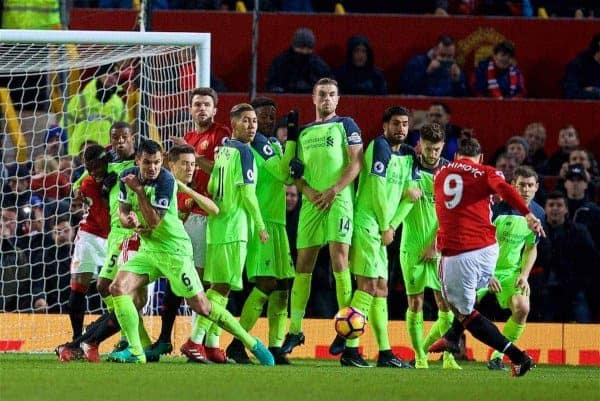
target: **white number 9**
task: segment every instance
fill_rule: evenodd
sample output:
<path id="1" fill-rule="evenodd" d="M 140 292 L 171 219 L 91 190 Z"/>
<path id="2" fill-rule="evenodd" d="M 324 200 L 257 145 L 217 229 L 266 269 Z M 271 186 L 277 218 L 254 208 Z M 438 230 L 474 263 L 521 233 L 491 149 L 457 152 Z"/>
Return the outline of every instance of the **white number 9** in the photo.
<path id="1" fill-rule="evenodd" d="M 453 198 L 444 202 L 447 209 L 452 209 L 456 207 L 460 202 L 462 198 L 463 192 L 463 180 L 461 176 L 457 174 L 449 174 L 445 179 L 443 185 L 443 190 L 445 195 Z"/>

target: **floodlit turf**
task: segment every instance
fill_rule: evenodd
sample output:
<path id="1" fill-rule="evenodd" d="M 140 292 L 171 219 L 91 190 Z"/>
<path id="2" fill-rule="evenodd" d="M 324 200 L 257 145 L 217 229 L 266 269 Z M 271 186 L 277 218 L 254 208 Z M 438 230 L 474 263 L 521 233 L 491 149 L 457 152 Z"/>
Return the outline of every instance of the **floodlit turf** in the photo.
<path id="1" fill-rule="evenodd" d="M 596 367 L 562 367 L 541 365 L 522 378 L 511 378 L 507 372 L 489 372 L 484 364 L 463 363 L 463 371 L 442 371 L 440 363 L 432 363 L 429 370 L 413 370 L 374 368 L 370 369 L 340 368 L 338 361 L 295 360 L 293 366 L 280 367 L 203 365 L 189 364 L 179 357 L 166 357 L 159 363 L 144 365 L 126 365 L 104 362 L 98 365 L 82 362 L 59 363 L 53 355 L 25 354 L 0 354 L 0 401 L 56 400 L 65 401 L 119 400 L 130 401 L 241 400 L 245 401 L 290 400 L 349 401 L 408 400 L 463 401 L 470 400 L 495 401 L 500 400 L 523 401 L 548 400 L 600 400 L 600 369 Z"/>

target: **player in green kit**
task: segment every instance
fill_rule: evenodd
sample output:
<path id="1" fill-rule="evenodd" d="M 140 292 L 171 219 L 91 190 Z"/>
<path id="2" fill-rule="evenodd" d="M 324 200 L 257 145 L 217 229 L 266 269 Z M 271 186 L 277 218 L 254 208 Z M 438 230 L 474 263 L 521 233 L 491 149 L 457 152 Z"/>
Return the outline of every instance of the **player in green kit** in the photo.
<path id="1" fill-rule="evenodd" d="M 408 196 L 408 185 L 411 180 L 418 178 L 418 172 L 415 168 L 415 154 L 413 148 L 402 143 L 408 132 L 409 112 L 406 108 L 394 106 L 386 109 L 383 115 L 383 135 L 376 137 L 369 145 L 365 153 L 365 163 L 360 174 L 354 218 L 355 226 L 350 253 L 350 268 L 357 281 L 357 288 L 349 305 L 361 311 L 367 316 L 373 330 L 379 349 L 377 367 L 412 368 L 412 366 L 396 357 L 391 350 L 387 328 L 388 324 L 387 298 L 388 294 L 388 262 L 386 246 L 392 242 L 398 225 L 394 219 L 404 193 Z M 371 367 L 360 355 L 357 346 L 348 340 L 340 361 L 343 366 Z"/>
<path id="2" fill-rule="evenodd" d="M 208 185 L 208 191 L 221 212 L 215 216 L 209 216 L 207 236 L 207 256 L 204 280 L 212 284 L 206 295 L 212 304 L 225 308 L 228 301 L 228 295 L 231 290 L 238 291 L 243 287 L 242 277 L 244 264 L 246 260 L 249 231 L 254 230 L 264 245 L 269 239 L 259 208 L 255 191 L 257 174 L 255 161 L 249 143 L 255 138 L 257 122 L 256 114 L 251 105 L 243 103 L 233 107 L 230 113 L 232 129 L 232 139 L 225 142 L 218 152 Z M 200 316 L 196 321 L 190 338 L 181 348 L 181 352 L 194 362 L 205 363 L 205 350 L 202 343 L 206 334 L 210 331 L 217 337 L 219 333 L 212 328 L 213 320 Z M 243 338 L 237 337 L 243 342 Z"/>
<path id="3" fill-rule="evenodd" d="M 115 122 L 110 129 L 111 151 L 111 161 L 108 166 L 108 173 L 104 179 L 102 188 L 103 196 L 109 199 L 110 225 L 110 230 L 107 240 L 107 253 L 105 263 L 98 276 L 97 283 L 97 288 L 107 306 L 109 313 L 103 315 L 88 327 L 83 335 L 70 343 L 59 346 L 56 351 L 60 360 L 66 361 L 74 359 L 75 350 L 82 349 L 87 360 L 94 362 L 99 362 L 98 346 L 100 342 L 119 331 L 119 324 L 113 312 L 112 298 L 109 288 L 118 270 L 118 260 L 121 243 L 132 235 L 133 231 L 123 227 L 119 219 L 119 203 L 118 199 L 119 193 L 118 176 L 123 170 L 134 166 L 135 146 L 135 138 L 130 125 L 125 122 Z M 136 305 L 140 308 L 146 303 L 145 290 L 141 289 L 135 298 Z M 87 175 L 87 171 L 74 186 L 74 191 L 77 191 L 79 184 Z M 145 339 L 149 339 L 140 324 L 141 334 Z M 122 339 L 121 343 L 127 343 Z"/>
<path id="4" fill-rule="evenodd" d="M 296 144 L 294 140 L 288 142 L 284 154 L 278 140 L 271 135 L 274 134 L 276 117 L 276 106 L 274 101 L 268 98 L 256 98 L 251 103 L 257 114 L 257 132 L 250 146 L 258 169 L 258 177 L 256 187 L 256 192 L 262 216 L 270 239 L 266 244 L 262 244 L 256 232 L 249 238 L 246 270 L 249 281 L 256 282 L 243 307 L 240 318 L 240 323 L 244 329 L 250 331 L 262 313 L 263 307 L 267 303 L 267 316 L 269 324 L 269 349 L 274 356 L 276 364 L 289 364 L 289 360 L 281 350 L 286 328 L 288 295 L 291 280 L 295 276 L 286 229 L 286 183 L 290 181 L 288 166 L 295 153 Z M 227 348 L 227 356 L 239 363 L 250 363 L 249 359 L 245 352 L 243 344 L 235 338 Z"/>
<path id="5" fill-rule="evenodd" d="M 175 293 L 185 298 L 190 308 L 200 315 L 208 318 L 240 339 L 264 365 L 274 365 L 273 357 L 260 341 L 250 336 L 224 307 L 210 301 L 204 293 L 199 277 L 194 265 L 191 242 L 178 216 L 177 201 L 177 185 L 171 173 L 162 167 L 162 150 L 159 144 L 150 140 L 141 143 L 136 154 L 136 167 L 123 171 L 120 177 L 119 214 L 121 222 L 125 228 L 135 229 L 141 239 L 141 245 L 138 252 L 121 267 L 110 287 L 116 315 L 122 330 L 129 342 L 129 348 L 109 354 L 110 361 L 129 363 L 145 363 L 146 359 L 139 333 L 139 315 L 132 296 L 139 289 L 162 276 L 168 279 Z"/>
<path id="6" fill-rule="evenodd" d="M 353 182 L 360 172 L 363 158 L 363 148 L 360 130 L 354 121 L 349 117 L 336 116 L 336 110 L 339 100 L 338 82 L 329 78 L 322 78 L 313 87 L 313 102 L 315 106 L 316 118 L 314 122 L 302 128 L 297 141 L 298 158 L 304 165 L 303 176 L 295 182 L 303 197 L 298 226 L 296 274 L 291 293 L 291 314 L 289 331 L 282 346 L 282 352 L 289 353 L 295 347 L 304 343 L 304 335 L 302 331 L 302 322 L 310 293 L 311 280 L 317 257 L 321 247 L 328 244 L 335 281 L 337 302 L 340 308 L 349 305 L 352 295 L 352 283 L 348 265 L 349 249 L 352 239 L 354 208 Z M 343 350 L 345 344 L 342 338 L 337 336 L 331 348 L 334 354 Z"/>
<path id="7" fill-rule="evenodd" d="M 510 309 L 511 315 L 505 325 L 502 334 L 513 343 L 519 339 L 525 329 L 526 321 L 530 308 L 529 298 L 530 292 L 528 278 L 537 257 L 537 244 L 540 237 L 530 230 L 524 217 L 505 202 L 501 202 L 493 207 L 493 214 L 492 221 L 496 228 L 496 236 L 499 246 L 499 254 L 494 275 L 487 287 L 478 291 L 477 296 L 479 300 L 489 292 L 495 295 L 500 306 L 504 309 Z M 539 220 L 544 221 L 545 215 L 543 208 L 533 200 L 539 186 L 537 173 L 531 168 L 527 166 L 520 166 L 515 171 L 512 184 L 530 209 Z M 494 351 L 488 364 L 489 370 L 507 370 L 502 361 L 503 355 L 500 351 Z"/>
<path id="8" fill-rule="evenodd" d="M 438 275 L 439 254 L 435 248 L 436 233 L 438 226 L 433 197 L 433 170 L 449 162 L 440 156 L 444 145 L 445 135 L 442 127 L 435 122 L 423 126 L 420 130 L 420 143 L 421 153 L 417 160 L 421 179 L 416 183 L 421 192 L 421 198 L 414 202 L 409 199 L 402 200 L 399 215 L 403 225 L 400 252 L 400 262 L 408 299 L 408 308 L 406 312 L 406 325 L 415 354 L 415 367 L 419 369 L 428 368 L 427 348 L 447 331 L 451 324 L 454 316 L 441 294 L 441 285 Z M 438 318 L 423 341 L 423 305 L 425 288 L 432 288 L 438 309 Z M 460 369 L 451 353 L 444 352 L 443 367 L 447 369 Z"/>

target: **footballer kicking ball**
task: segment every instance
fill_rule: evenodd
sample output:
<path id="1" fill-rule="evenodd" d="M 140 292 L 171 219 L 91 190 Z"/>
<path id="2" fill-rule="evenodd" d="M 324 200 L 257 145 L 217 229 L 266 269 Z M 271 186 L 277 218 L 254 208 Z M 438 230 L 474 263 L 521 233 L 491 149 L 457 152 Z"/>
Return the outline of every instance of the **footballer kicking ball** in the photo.
<path id="1" fill-rule="evenodd" d="M 339 310 L 335 316 L 335 331 L 341 336 L 347 339 L 353 339 L 359 337 L 364 334 L 366 322 L 366 316 L 359 310 L 351 306 L 347 306 Z"/>

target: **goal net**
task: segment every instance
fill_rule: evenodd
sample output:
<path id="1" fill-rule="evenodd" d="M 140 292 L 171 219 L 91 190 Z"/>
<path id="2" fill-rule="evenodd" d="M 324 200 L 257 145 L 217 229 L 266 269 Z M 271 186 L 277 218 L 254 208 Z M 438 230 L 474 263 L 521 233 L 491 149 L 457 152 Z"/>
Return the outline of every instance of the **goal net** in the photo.
<path id="1" fill-rule="evenodd" d="M 0 156 L 1 200 L 0 309 L 0 351 L 15 348 L 3 340 L 25 341 L 25 347 L 19 349 L 47 351 L 57 344 L 69 340 L 68 306 L 72 244 L 86 207 L 71 197 L 71 186 L 83 171 L 81 155 L 87 143 L 109 144 L 109 128 L 116 121 L 128 121 L 139 138 L 152 138 L 168 148 L 168 137 L 181 135 L 192 126 L 189 114 L 189 91 L 197 86 L 209 86 L 210 68 L 210 33 L 188 33 L 0 30 Z M 93 284 L 87 298 L 86 313 L 102 313 L 102 302 Z M 145 311 L 149 314 L 158 314 L 162 287 L 159 282 Z"/>

